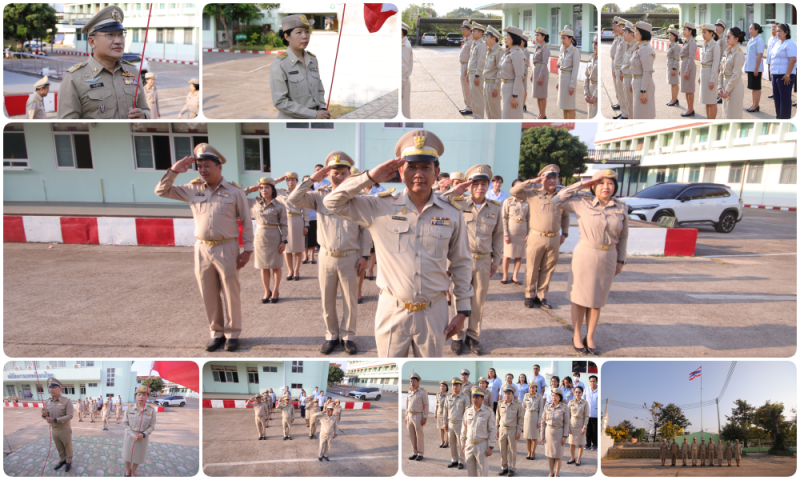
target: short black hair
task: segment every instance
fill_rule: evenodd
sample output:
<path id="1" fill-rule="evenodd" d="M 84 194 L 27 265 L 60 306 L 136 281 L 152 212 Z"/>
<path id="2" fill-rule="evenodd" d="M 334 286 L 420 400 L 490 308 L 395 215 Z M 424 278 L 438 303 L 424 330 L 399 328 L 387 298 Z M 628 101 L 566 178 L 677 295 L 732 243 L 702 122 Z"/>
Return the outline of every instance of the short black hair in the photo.
<path id="1" fill-rule="evenodd" d="M 492 181 L 496 182 L 497 181 L 504 183 L 503 177 L 499 175 L 495 175 L 492 179 Z"/>
<path id="2" fill-rule="evenodd" d="M 675 43 L 682 44 L 682 41 L 679 35 L 675 34 L 674 32 L 670 32 L 669 35 L 673 37 Z"/>
<path id="3" fill-rule="evenodd" d="M 582 394 L 584 390 L 583 387 L 579 386 L 575 386 L 577 387 L 574 387 L 574 389 L 580 389 L 580 390 Z"/>
<path id="4" fill-rule="evenodd" d="M 511 37 L 513 46 L 521 46 L 522 42 L 522 37 L 510 32 L 507 32 L 510 37 Z"/>
<path id="5" fill-rule="evenodd" d="M 320 164 L 316 164 L 314 168 L 316 169 L 317 167 L 322 168 L 324 168 L 324 165 Z"/>
<path id="6" fill-rule="evenodd" d="M 437 179 L 439 181 L 440 181 L 444 178 L 450 178 L 450 174 L 446 172 L 441 172 Z"/>
<path id="7" fill-rule="evenodd" d="M 617 194 L 618 190 L 619 190 L 619 186 L 618 182 L 616 178 L 610 178 L 613 180 L 614 184 L 614 190 L 611 195 L 612 197 Z M 595 190 L 597 185 L 595 185 L 591 187 L 591 192 L 596 196 Z"/>
<path id="8" fill-rule="evenodd" d="M 784 31 L 786 35 L 786 39 L 791 39 L 791 31 L 789 25 L 784 23 L 780 23 L 782 24 L 778 24 L 778 28 L 779 28 Z"/>
<path id="9" fill-rule="evenodd" d="M 559 403 L 562 402 L 563 402 L 563 395 L 559 393 L 553 393 L 552 396 L 558 396 L 559 398 Z"/>
<path id="10" fill-rule="evenodd" d="M 573 374 L 578 376 L 579 377 L 580 377 L 580 373 L 578 372 L 573 372 Z"/>
<path id="11" fill-rule="evenodd" d="M 408 36 L 408 30 L 406 29 L 401 29 L 403 37 L 404 36 Z"/>
<path id="12" fill-rule="evenodd" d="M 637 29 L 641 35 L 642 41 L 650 41 L 652 37 L 652 36 L 651 32 L 649 32 L 643 29 Z"/>
<path id="13" fill-rule="evenodd" d="M 277 198 L 277 190 L 275 186 L 271 184 L 267 184 L 265 185 L 271 187 L 272 193 L 272 198 L 273 200 Z"/>
<path id="14" fill-rule="evenodd" d="M 286 34 L 290 36 L 294 28 L 292 28 L 285 31 L 281 29 L 280 31 L 279 29 L 278 35 L 281 39 L 283 43 L 285 46 L 289 46 L 289 42 L 286 38 Z"/>
<path id="15" fill-rule="evenodd" d="M 551 377 L 551 382 L 552 384 L 552 380 L 555 379 L 557 383 L 557 385 L 560 385 L 561 380 L 559 376 L 558 376 L 555 375 Z"/>
<path id="16" fill-rule="evenodd" d="M 589 378 L 589 380 L 593 379 L 598 380 L 598 377 L 595 375 L 591 375 Z"/>
<path id="17" fill-rule="evenodd" d="M 753 27 L 757 32 L 757 33 L 761 34 L 763 33 L 763 29 L 761 25 L 757 23 L 754 22 L 751 24 Z"/>
<path id="18" fill-rule="evenodd" d="M 687 29 L 691 32 L 691 38 L 695 38 L 697 34 L 696 29 L 697 28 L 695 28 L 683 27 Z"/>
<path id="19" fill-rule="evenodd" d="M 534 364 L 533 367 L 536 367 L 541 369 L 540 365 L 536 364 Z M 518 179 L 516 179 L 519 181 L 522 181 Z"/>
<path id="20" fill-rule="evenodd" d="M 193 83 L 191 84 L 196 92 L 200 90 L 200 84 L 198 83 Z"/>

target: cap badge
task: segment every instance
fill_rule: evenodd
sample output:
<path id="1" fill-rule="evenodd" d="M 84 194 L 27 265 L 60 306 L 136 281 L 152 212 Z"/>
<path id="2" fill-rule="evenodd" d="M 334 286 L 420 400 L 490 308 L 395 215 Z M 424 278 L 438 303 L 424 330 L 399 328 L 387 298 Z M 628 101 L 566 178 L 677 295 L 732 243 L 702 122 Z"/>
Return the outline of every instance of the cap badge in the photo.
<path id="1" fill-rule="evenodd" d="M 426 137 L 424 136 L 418 136 L 414 138 L 415 147 L 416 146 L 417 148 L 421 148 L 424 146 Z"/>
<path id="2" fill-rule="evenodd" d="M 121 22 L 121 17 L 119 11 L 115 10 L 112 10 L 112 17 L 115 21 L 120 22 Z"/>

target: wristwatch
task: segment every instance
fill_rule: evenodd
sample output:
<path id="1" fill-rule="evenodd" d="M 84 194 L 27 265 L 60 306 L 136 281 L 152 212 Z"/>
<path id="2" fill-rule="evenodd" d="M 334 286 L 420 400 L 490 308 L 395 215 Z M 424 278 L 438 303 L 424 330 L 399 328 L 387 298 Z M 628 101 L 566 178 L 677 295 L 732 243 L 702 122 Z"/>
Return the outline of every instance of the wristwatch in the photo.
<path id="1" fill-rule="evenodd" d="M 617 263 L 622 265 L 626 265 L 626 262 L 625 261 L 617 260 Z"/>
<path id="2" fill-rule="evenodd" d="M 465 316 L 466 317 L 470 317 L 471 315 L 471 310 L 460 310 L 462 311 L 457 311 L 457 314 L 461 314 Z"/>
<path id="3" fill-rule="evenodd" d="M 363 259 L 368 260 L 370 259 L 370 256 L 362 256 Z"/>
<path id="4" fill-rule="evenodd" d="M 512 94 L 512 98 L 518 98 L 518 95 L 514 94 Z"/>
<path id="5" fill-rule="evenodd" d="M 481 76 L 477 74 L 474 75 L 475 78 L 479 78 Z"/>
<path id="6" fill-rule="evenodd" d="M 284 244 L 288 244 L 288 240 L 283 240 L 282 243 Z"/>
<path id="7" fill-rule="evenodd" d="M 640 90 L 640 93 L 647 93 L 646 90 Z"/>

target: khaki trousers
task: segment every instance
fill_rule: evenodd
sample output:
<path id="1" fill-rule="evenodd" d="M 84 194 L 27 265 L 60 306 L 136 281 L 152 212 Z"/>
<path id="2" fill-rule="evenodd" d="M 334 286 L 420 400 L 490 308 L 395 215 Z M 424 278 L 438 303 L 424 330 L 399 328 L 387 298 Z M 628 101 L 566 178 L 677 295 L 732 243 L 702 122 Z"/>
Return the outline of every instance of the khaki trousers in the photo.
<path id="1" fill-rule="evenodd" d="M 455 423 L 449 420 L 448 427 L 448 440 L 451 458 L 451 463 L 455 462 L 463 464 L 465 460 L 464 453 L 462 450 L 461 437 L 460 435 L 462 424 L 461 420 Z"/>
<path id="2" fill-rule="evenodd" d="M 489 287 L 490 279 L 490 274 L 492 258 L 489 257 L 478 259 L 473 259 L 473 270 L 472 283 L 474 291 L 474 295 L 471 299 L 471 316 L 467 319 L 466 332 L 463 329 L 459 332 L 453 335 L 452 339 L 464 341 L 466 335 L 475 340 L 480 340 L 480 335 L 482 319 L 482 314 Z"/>
<path id="3" fill-rule="evenodd" d="M 632 86 L 632 77 L 623 77 L 623 83 L 624 95 L 628 114 L 624 116 L 629 119 L 634 119 L 634 108 Z"/>
<path id="4" fill-rule="evenodd" d="M 287 418 L 282 418 L 282 424 L 284 436 L 287 437 L 291 436 L 290 433 L 291 419 Z"/>
<path id="5" fill-rule="evenodd" d="M 103 423 L 103 428 L 108 428 L 109 425 L 108 420 L 109 422 L 109 418 L 104 416 L 102 419 Z"/>
<path id="6" fill-rule="evenodd" d="M 52 428 L 52 436 L 59 455 L 59 460 L 69 463 L 72 463 L 73 457 L 72 434 L 70 425 L 60 428 Z"/>
<path id="7" fill-rule="evenodd" d="M 488 460 L 485 455 L 488 448 L 488 441 L 482 441 L 475 445 L 467 444 L 465 449 L 466 451 L 466 465 L 468 472 L 468 476 L 473 477 L 479 476 L 483 477 L 488 476 Z"/>
<path id="8" fill-rule="evenodd" d="M 266 417 L 262 417 L 256 416 L 255 418 L 255 422 L 256 424 L 259 437 L 261 437 L 265 436 L 265 431 L 267 423 L 267 419 Z"/>
<path id="9" fill-rule="evenodd" d="M 445 342 L 444 331 L 449 321 L 448 317 L 447 304 L 443 296 L 436 303 L 422 311 L 414 312 L 405 309 L 404 304 L 387 293 L 382 293 L 379 297 L 375 323 L 375 334 L 378 357 L 407 357 L 410 346 L 415 357 L 442 357 L 444 350 Z"/>
<path id="10" fill-rule="evenodd" d="M 319 280 L 322 297 L 323 311 L 323 316 L 326 326 L 326 340 L 352 340 L 356 334 L 357 316 L 358 278 L 356 268 L 359 257 L 358 252 L 354 252 L 347 256 L 338 258 L 330 256 L 327 251 L 321 249 L 319 256 Z M 343 312 L 341 330 L 339 323 L 336 307 L 337 296 L 340 285 L 342 289 L 342 304 Z"/>
<path id="11" fill-rule="evenodd" d="M 424 455 L 424 432 L 421 423 L 423 417 L 423 413 L 410 414 L 412 413 L 407 413 L 407 426 L 412 447 L 413 454 Z"/>
<path id="12" fill-rule="evenodd" d="M 500 434 L 499 439 L 501 454 L 501 466 L 503 470 L 509 469 L 511 471 L 515 471 L 517 453 L 516 442 L 516 438 L 517 428 L 507 428 L 501 425 L 499 429 Z"/>
<path id="13" fill-rule="evenodd" d="M 617 96 L 620 107 L 620 111 L 625 118 L 629 118 L 629 109 L 627 103 L 627 97 L 625 93 L 623 80 L 620 79 L 621 71 L 615 67 L 614 70 L 616 89 L 617 87 Z"/>
<path id="14" fill-rule="evenodd" d="M 469 72 L 468 76 L 473 115 L 480 119 L 484 118 L 485 114 L 484 87 L 483 82 L 483 78 L 479 76 L 479 86 L 474 84 L 475 76 L 474 78 L 475 73 Z"/>
<path id="15" fill-rule="evenodd" d="M 217 338 L 224 337 L 234 339 L 238 338 L 241 332 L 242 317 L 241 310 L 239 275 L 236 268 L 239 251 L 238 241 L 232 241 L 224 244 L 211 246 L 200 242 L 195 243 L 195 274 L 206 309 L 209 323 L 211 338 Z"/>
<path id="16" fill-rule="evenodd" d="M 559 257 L 560 235 L 557 234 L 552 237 L 541 236 L 533 232 L 529 232 L 526 249 L 525 294 L 525 298 L 534 298 L 539 297 L 546 300 L 549 289 L 549 284 L 556 268 Z"/>
<path id="17" fill-rule="evenodd" d="M 316 434 L 317 428 L 317 421 L 316 421 L 312 419 L 309 423 L 309 436 L 312 436 Z"/>
<path id="18" fill-rule="evenodd" d="M 696 451 L 692 451 L 691 454 L 692 466 L 696 466 L 697 464 L 697 460 L 698 452 Z"/>
<path id="19" fill-rule="evenodd" d="M 671 453 L 671 464 L 672 466 L 676 466 L 677 458 L 677 453 Z"/>
<path id="20" fill-rule="evenodd" d="M 502 119 L 502 97 L 500 81 L 484 80 L 484 87 L 485 111 L 487 119 Z M 497 96 L 492 98 L 492 91 L 497 88 Z"/>
<path id="21" fill-rule="evenodd" d="M 683 467 L 687 465 L 688 455 L 690 453 L 682 451 L 681 454 Z"/>
<path id="22" fill-rule="evenodd" d="M 460 78 L 463 98 L 465 103 L 466 109 L 472 110 L 472 102 L 470 90 L 469 83 L 466 77 L 467 73 L 467 63 L 461 65 L 460 72 Z"/>
<path id="23" fill-rule="evenodd" d="M 705 451 L 701 450 L 700 452 L 700 456 L 701 466 L 705 466 L 706 460 L 706 455 Z"/>
<path id="24" fill-rule="evenodd" d="M 333 437 L 332 435 L 327 435 L 321 434 L 319 438 L 320 439 L 319 450 L 319 457 L 325 456 L 329 453 L 331 444 Z"/>
<path id="25" fill-rule="evenodd" d="M 410 79 L 407 79 L 402 81 L 402 115 L 407 119 L 411 119 L 410 109 L 411 84 Z"/>
<path id="26" fill-rule="evenodd" d="M 82 421 L 83 416 L 83 412 L 79 409 L 77 411 L 77 415 L 79 419 L 79 421 Z"/>

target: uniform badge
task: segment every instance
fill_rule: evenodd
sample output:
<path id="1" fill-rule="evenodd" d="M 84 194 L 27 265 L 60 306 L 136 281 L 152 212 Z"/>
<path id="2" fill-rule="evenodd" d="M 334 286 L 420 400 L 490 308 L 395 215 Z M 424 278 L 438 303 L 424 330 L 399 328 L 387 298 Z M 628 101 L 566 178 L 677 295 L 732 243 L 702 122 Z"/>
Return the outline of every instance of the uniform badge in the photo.
<path id="1" fill-rule="evenodd" d="M 311 67 L 311 71 L 316 72 L 318 72 L 318 68 L 316 67 Z"/>
<path id="2" fill-rule="evenodd" d="M 86 77 L 85 81 L 91 83 L 96 83 L 100 78 L 99 76 L 92 79 L 88 73 L 84 76 Z"/>
<path id="3" fill-rule="evenodd" d="M 220 191 L 221 192 L 217 192 L 217 196 L 221 197 L 226 198 L 230 197 L 230 194 L 228 192 L 224 192 Z"/>
<path id="4" fill-rule="evenodd" d="M 396 216 L 392 216 L 392 220 L 408 221 L 406 217 Z"/>
<path id="5" fill-rule="evenodd" d="M 121 23 L 122 21 L 119 11 L 115 10 L 112 10 L 112 18 L 116 21 Z"/>
<path id="6" fill-rule="evenodd" d="M 123 80 L 126 85 L 138 85 L 138 81 L 136 79 L 132 78 L 125 78 Z"/>
<path id="7" fill-rule="evenodd" d="M 201 191 L 200 192 L 196 192 L 195 195 L 196 196 L 205 196 L 205 193 Z"/>
<path id="8" fill-rule="evenodd" d="M 121 76 L 126 77 L 134 77 L 134 75 L 124 70 L 123 70 L 121 74 Z"/>
<path id="9" fill-rule="evenodd" d="M 431 225 L 442 226 L 450 226 L 450 219 L 445 217 L 432 217 L 431 220 Z"/>
<path id="10" fill-rule="evenodd" d="M 288 72 L 288 74 L 297 74 L 300 72 L 298 71 L 292 71 Z"/>
<path id="11" fill-rule="evenodd" d="M 497 218 L 496 217 L 496 214 L 492 213 L 486 213 L 486 218 L 493 219 Z"/>
<path id="12" fill-rule="evenodd" d="M 406 214 L 407 212 L 407 210 L 405 206 L 401 207 L 398 206 L 394 207 L 394 213 Z"/>
<path id="13" fill-rule="evenodd" d="M 612 213 L 616 213 L 619 214 L 623 213 L 623 210 L 621 209 L 617 210 L 612 211 Z"/>
<path id="14" fill-rule="evenodd" d="M 94 83 L 89 85 L 90 89 L 102 87 L 104 87 L 104 83 Z"/>

